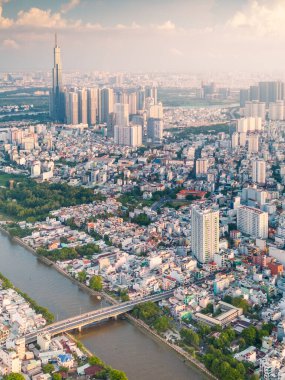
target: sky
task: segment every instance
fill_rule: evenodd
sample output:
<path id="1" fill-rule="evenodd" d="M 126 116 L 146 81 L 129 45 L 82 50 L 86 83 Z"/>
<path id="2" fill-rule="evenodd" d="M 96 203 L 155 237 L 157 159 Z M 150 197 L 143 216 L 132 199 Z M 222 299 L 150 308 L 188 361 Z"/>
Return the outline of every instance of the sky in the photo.
<path id="1" fill-rule="evenodd" d="M 67 71 L 73 70 L 128 71 L 183 72 L 224 71 L 271 72 L 276 71 L 283 72 L 285 67 L 285 0 L 0 0 L 0 71 L 33 70 L 46 70 L 52 67 L 52 50 L 54 42 L 54 33 L 57 32 L 62 54 L 63 69 Z"/>

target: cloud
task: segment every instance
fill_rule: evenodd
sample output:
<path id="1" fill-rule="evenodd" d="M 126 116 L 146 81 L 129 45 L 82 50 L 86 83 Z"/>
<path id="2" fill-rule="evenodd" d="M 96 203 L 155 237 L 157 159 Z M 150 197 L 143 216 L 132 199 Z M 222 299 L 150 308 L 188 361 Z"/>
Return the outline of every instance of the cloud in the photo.
<path id="1" fill-rule="evenodd" d="M 3 47 L 8 48 L 14 49 L 18 49 L 19 47 L 18 43 L 16 41 L 12 39 L 5 39 L 4 41 L 3 39 L 2 45 Z"/>
<path id="2" fill-rule="evenodd" d="M 52 13 L 51 10 L 44 10 L 34 7 L 25 12 L 23 10 L 18 13 L 18 17 L 16 21 L 16 25 L 21 26 L 29 26 L 45 28 L 63 28 L 67 26 L 67 21 L 61 17 L 61 13 Z"/>
<path id="3" fill-rule="evenodd" d="M 2 3 L 3 5 L 3 1 L 4 0 L 0 1 L 0 29 L 5 29 L 11 27 L 13 23 L 14 22 L 10 19 L 3 17 L 3 8 Z M 7 2 L 6 0 L 5 2 Z"/>
<path id="4" fill-rule="evenodd" d="M 124 30 L 131 30 L 140 29 L 141 27 L 140 25 L 135 22 L 133 22 L 129 25 L 121 24 L 117 24 L 115 27 L 115 29 Z"/>
<path id="5" fill-rule="evenodd" d="M 80 0 L 70 0 L 69 2 L 62 5 L 61 10 L 62 13 L 66 13 L 78 6 L 80 4 Z"/>
<path id="6" fill-rule="evenodd" d="M 164 30 L 168 31 L 175 30 L 175 28 L 176 28 L 174 23 L 169 20 L 164 23 L 160 25 L 157 25 L 157 29 L 160 30 Z"/>
<path id="7" fill-rule="evenodd" d="M 182 51 L 176 48 L 172 48 L 169 50 L 172 55 L 177 56 L 183 56 L 184 54 Z"/>
<path id="8" fill-rule="evenodd" d="M 247 4 L 242 10 L 238 10 L 226 25 L 234 29 L 244 30 L 247 33 L 252 33 L 259 36 L 276 36 L 285 33 L 285 11 L 284 0 L 268 0 L 264 1 L 251 0 Z"/>

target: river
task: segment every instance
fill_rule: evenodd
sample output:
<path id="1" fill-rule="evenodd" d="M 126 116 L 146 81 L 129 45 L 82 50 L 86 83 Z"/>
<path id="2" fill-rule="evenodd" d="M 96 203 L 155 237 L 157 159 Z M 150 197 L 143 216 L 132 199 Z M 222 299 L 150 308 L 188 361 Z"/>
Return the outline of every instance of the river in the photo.
<path id="1" fill-rule="evenodd" d="M 162 344 L 157 342 L 126 320 L 119 320 L 115 321 L 109 321 L 87 329 L 83 329 L 81 333 L 76 336 L 84 345 L 107 363 L 113 367 L 125 371 L 130 380 L 181 380 L 203 380 L 208 379 L 195 368 L 187 366 L 177 355 Z M 19 288 L 27 293 L 41 305 L 46 307 L 55 315 L 57 319 L 61 319 L 104 306 L 104 302 L 98 301 L 95 297 L 88 294 L 82 290 L 75 284 L 55 270 L 39 261 L 30 251 L 16 243 L 5 234 L 0 231 L 0 272 L 9 279 Z"/>

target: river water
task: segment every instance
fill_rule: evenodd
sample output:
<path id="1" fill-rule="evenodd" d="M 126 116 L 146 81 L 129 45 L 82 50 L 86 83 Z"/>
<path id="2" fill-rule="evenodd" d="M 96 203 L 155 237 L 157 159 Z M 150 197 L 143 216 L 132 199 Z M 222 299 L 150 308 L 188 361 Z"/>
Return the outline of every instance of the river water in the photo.
<path id="1" fill-rule="evenodd" d="M 113 367 L 125 371 L 130 380 L 203 380 L 208 379 L 196 369 L 188 366 L 173 352 L 163 345 L 155 341 L 126 320 L 119 320 L 105 322 L 91 328 L 85 329 L 76 337 L 91 351 Z M 19 245 L 0 231 L 0 272 L 9 279 L 19 288 L 28 294 L 41 305 L 46 307 L 55 315 L 58 320 L 97 308 L 104 307 L 104 303 L 80 289 L 71 281 L 52 268 L 39 261 L 31 252 Z"/>

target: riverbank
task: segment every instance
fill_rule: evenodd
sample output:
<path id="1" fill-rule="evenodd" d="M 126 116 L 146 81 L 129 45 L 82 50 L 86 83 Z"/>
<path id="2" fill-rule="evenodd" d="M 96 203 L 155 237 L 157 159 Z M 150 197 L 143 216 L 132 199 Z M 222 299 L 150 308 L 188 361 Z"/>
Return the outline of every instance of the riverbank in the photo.
<path id="1" fill-rule="evenodd" d="M 48 324 L 53 322 L 54 320 L 54 315 L 45 307 L 41 306 L 27 294 L 20 289 L 14 286 L 14 284 L 6 277 L 0 272 L 0 280 L 2 283 L 2 287 L 5 289 L 12 289 L 15 291 L 27 301 L 34 310 L 37 313 L 41 314 L 45 319 Z"/>
<path id="2" fill-rule="evenodd" d="M 174 351 L 181 357 L 182 357 L 184 361 L 189 362 L 186 364 L 194 365 L 197 369 L 205 374 L 211 379 L 217 380 L 217 378 L 210 372 L 207 369 L 203 364 L 189 354 L 181 348 L 171 343 L 161 336 L 154 330 L 152 329 L 145 323 L 141 320 L 135 318 L 129 314 L 126 314 L 126 318 L 137 327 L 141 329 L 146 333 L 148 333 L 151 337 L 164 344 L 169 348 Z"/>
<path id="3" fill-rule="evenodd" d="M 198 362 L 193 358 L 186 352 L 181 349 L 177 348 L 169 343 L 164 338 L 159 336 L 141 321 L 137 320 L 131 316 L 127 314 L 127 320 L 133 325 L 146 335 L 150 337 L 155 341 L 161 344 L 166 346 L 169 350 L 174 352 L 178 357 L 182 358 L 182 361 L 190 367 L 194 368 L 198 371 L 209 379 L 214 379 L 213 375 L 205 368 L 203 368 L 203 364 Z M 86 286 L 87 285 L 82 284 L 65 272 L 49 259 L 39 256 L 35 250 L 29 246 L 18 237 L 12 237 L 4 228 L 0 226 L 0 230 L 4 232 L 10 239 L 29 251 L 41 262 L 46 266 L 54 268 L 59 273 L 70 280 L 77 286 L 85 292 L 93 296 L 99 297 L 97 296 L 103 297 L 109 302 L 113 304 L 119 302 L 104 292 L 100 293 L 94 291 Z"/>

